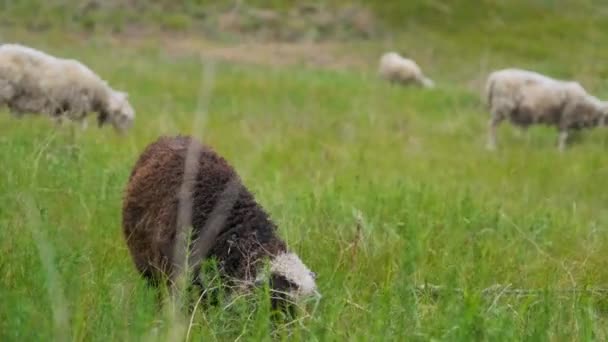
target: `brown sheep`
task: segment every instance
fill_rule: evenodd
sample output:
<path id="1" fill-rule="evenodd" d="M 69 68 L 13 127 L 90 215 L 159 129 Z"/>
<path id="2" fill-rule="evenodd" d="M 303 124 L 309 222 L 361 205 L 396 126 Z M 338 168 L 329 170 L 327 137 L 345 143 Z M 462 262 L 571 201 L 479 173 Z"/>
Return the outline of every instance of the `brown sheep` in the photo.
<path id="1" fill-rule="evenodd" d="M 137 270 L 154 286 L 165 278 L 172 284 L 184 264 L 185 252 L 179 248 L 179 237 L 187 227 L 192 227 L 189 264 L 196 278 L 203 258 L 216 258 L 221 275 L 228 284 L 249 288 L 253 285 L 268 281 L 273 293 L 279 293 L 278 297 L 294 300 L 316 294 L 315 275 L 304 265 L 296 254 L 289 252 L 286 245 L 277 235 L 276 227 L 267 214 L 242 183 L 234 169 L 220 156 L 210 148 L 187 136 L 160 138 L 146 148 L 135 165 L 130 176 L 123 202 L 123 232 Z M 269 275 L 261 270 L 265 260 L 269 261 Z M 200 279 L 195 278 L 194 283 L 201 286 Z"/>

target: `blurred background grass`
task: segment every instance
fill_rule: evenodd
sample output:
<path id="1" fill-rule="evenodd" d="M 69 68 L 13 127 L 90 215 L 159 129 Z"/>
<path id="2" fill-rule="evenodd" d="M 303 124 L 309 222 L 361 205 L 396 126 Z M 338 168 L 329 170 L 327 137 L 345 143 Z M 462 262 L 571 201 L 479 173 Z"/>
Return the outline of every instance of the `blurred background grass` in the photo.
<path id="1" fill-rule="evenodd" d="M 137 113 L 134 129 L 124 138 L 107 129 L 72 130 L 70 126 L 57 130 L 46 118 L 28 116 L 18 121 L 3 111 L 0 119 L 0 340 L 173 340 L 186 338 L 175 322 L 156 309 L 154 292 L 146 288 L 131 263 L 120 229 L 121 197 L 129 172 L 140 151 L 160 134 L 192 133 L 227 157 L 279 225 L 281 234 L 316 273 L 324 298 L 316 314 L 292 325 L 278 327 L 275 337 L 314 340 L 606 340 L 606 293 L 568 290 L 608 286 L 605 262 L 608 252 L 606 130 L 584 131 L 563 155 L 555 150 L 556 132 L 548 127 L 534 127 L 524 134 L 506 125 L 500 129 L 499 151 L 490 154 L 483 149 L 487 116 L 479 91 L 489 70 L 510 66 L 530 68 L 558 77 L 577 79 L 600 98 L 608 98 L 606 33 L 608 4 L 598 1 L 444 1 L 322 2 L 321 8 L 337 11 L 355 5 L 372 13 L 373 35 L 303 36 L 302 40 L 273 42 L 253 35 L 222 35 L 213 21 L 237 5 L 232 2 L 108 1 L 90 2 L 25 0 L 0 2 L 0 42 L 22 42 L 60 56 L 80 59 L 116 88 L 127 90 Z M 221 307 L 195 313 L 190 340 L 267 339 L 271 332 L 266 310 L 242 305 L 227 313 Z M 391 87 L 374 74 L 378 56 L 392 48 L 416 59 L 439 87 L 432 91 Z M 205 121 L 193 128 L 193 117 L 198 113 L 204 64 L 214 59 L 214 86 Z M 247 1 L 248 6 L 286 13 L 294 8 L 296 1 Z M 482 292 L 498 283 L 535 292 L 525 296 L 500 292 Z M 417 291 L 426 282 L 447 288 L 438 294 Z"/>

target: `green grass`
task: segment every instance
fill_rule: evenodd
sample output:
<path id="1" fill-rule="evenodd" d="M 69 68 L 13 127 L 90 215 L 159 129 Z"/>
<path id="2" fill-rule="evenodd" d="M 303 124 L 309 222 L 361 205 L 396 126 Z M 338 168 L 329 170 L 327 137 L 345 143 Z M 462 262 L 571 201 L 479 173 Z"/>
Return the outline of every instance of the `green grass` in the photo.
<path id="1" fill-rule="evenodd" d="M 213 90 L 205 121 L 194 127 L 204 69 L 197 57 L 164 53 L 153 40 L 139 46 L 115 45 L 102 34 L 83 41 L 61 31 L 30 33 L 19 30 L 2 30 L 2 40 L 22 41 L 60 55 L 80 58 L 118 88 L 128 90 L 138 115 L 131 134 L 121 138 L 109 129 L 59 130 L 43 118 L 14 119 L 2 111 L 0 118 L 0 340 L 181 340 L 188 325 L 157 309 L 154 291 L 148 289 L 133 267 L 121 231 L 121 196 L 130 170 L 141 150 L 160 134 L 191 133 L 212 146 L 234 165 L 241 177 L 278 224 L 282 236 L 318 276 L 318 284 L 324 296 L 315 313 L 304 320 L 272 330 L 265 303 L 240 302 L 225 312 L 222 307 L 196 311 L 189 336 L 190 340 L 252 340 L 291 337 L 302 340 L 604 340 L 608 338 L 608 298 L 592 288 L 608 288 L 608 209 L 607 131 L 599 129 L 581 134 L 565 153 L 555 151 L 556 131 L 536 126 L 523 135 L 506 124 L 499 131 L 499 150 L 491 154 L 483 149 L 487 115 L 477 92 L 488 70 L 514 65 L 580 80 L 599 97 L 608 98 L 605 36 L 606 20 L 599 17 L 608 7 L 586 1 L 584 6 L 561 12 L 549 11 L 539 20 L 534 16 L 508 17 L 528 7 L 510 6 L 503 19 L 476 15 L 474 6 L 468 8 L 472 23 L 456 18 L 435 27 L 430 21 L 413 24 L 386 40 L 348 43 L 343 48 L 362 57 L 370 67 L 359 70 L 336 71 L 297 67 L 279 68 L 223 63 L 215 64 Z M 403 49 L 419 61 L 439 86 L 433 91 L 392 87 L 377 79 L 374 70 L 377 56 L 387 48 Z M 485 291 L 497 283 L 533 292 L 525 296 L 512 291 Z M 426 283 L 443 287 L 436 294 L 417 290 Z M 424 22 L 428 9 L 415 8 Z"/>

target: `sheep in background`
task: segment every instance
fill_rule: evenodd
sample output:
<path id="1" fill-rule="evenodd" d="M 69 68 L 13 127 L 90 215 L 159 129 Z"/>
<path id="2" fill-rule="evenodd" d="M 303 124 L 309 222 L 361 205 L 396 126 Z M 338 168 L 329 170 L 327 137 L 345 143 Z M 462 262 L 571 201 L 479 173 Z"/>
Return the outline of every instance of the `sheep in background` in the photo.
<path id="1" fill-rule="evenodd" d="M 416 84 L 426 88 L 434 88 L 434 82 L 423 74 L 422 70 L 413 60 L 405 58 L 394 52 L 388 52 L 381 56 L 379 67 L 379 73 L 381 77 L 393 83 L 398 83 L 403 85 Z"/>
<path id="2" fill-rule="evenodd" d="M 276 226 L 242 183 L 234 169 L 217 153 L 188 136 L 160 137 L 146 148 L 132 170 L 123 201 L 123 232 L 137 270 L 153 285 L 158 285 L 160 280 L 167 279 L 170 286 L 180 274 L 185 257 L 184 251 L 178 242 L 186 227 L 192 227 L 192 240 L 188 266 L 193 272 L 193 284 L 205 287 L 198 275 L 202 258 L 213 257 L 218 261 L 220 273 L 228 285 L 243 289 L 250 289 L 261 283 L 270 283 L 274 306 L 317 295 L 315 276 L 277 235 Z M 265 259 L 269 261 L 269 270 L 263 268 Z"/>
<path id="3" fill-rule="evenodd" d="M 487 149 L 496 149 L 496 129 L 504 119 L 508 119 L 513 124 L 525 128 L 533 124 L 543 124 L 556 126 L 559 131 L 558 147 L 561 152 L 565 149 L 568 135 L 571 130 L 604 125 L 608 110 L 608 103 L 588 94 L 578 82 L 557 80 L 534 72 L 518 69 L 504 69 L 491 73 L 487 79 L 485 95 L 491 116 L 488 129 L 488 136 Z"/>
<path id="4" fill-rule="evenodd" d="M 15 116 L 21 116 L 26 113 L 43 114 L 60 121 L 65 118 L 74 121 L 83 121 L 89 112 L 98 112 L 97 120 L 100 127 L 108 123 L 122 133 L 132 126 L 135 114 L 134 110 L 130 104 L 126 93 L 112 89 L 108 84 L 86 66 L 75 60 L 57 58 L 35 49 L 17 44 L 2 44 L 0 48 L 0 105 L 6 105 Z"/>

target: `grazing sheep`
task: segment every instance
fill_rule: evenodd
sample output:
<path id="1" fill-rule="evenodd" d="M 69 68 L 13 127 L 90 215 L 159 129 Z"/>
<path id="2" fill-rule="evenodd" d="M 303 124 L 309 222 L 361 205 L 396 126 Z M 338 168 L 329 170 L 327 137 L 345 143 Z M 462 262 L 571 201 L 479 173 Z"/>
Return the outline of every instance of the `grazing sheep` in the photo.
<path id="1" fill-rule="evenodd" d="M 45 114 L 60 121 L 65 118 L 75 121 L 83 121 L 89 112 L 98 112 L 97 118 L 99 126 L 109 123 L 120 132 L 124 132 L 131 126 L 134 119 L 135 113 L 127 98 L 127 94 L 113 89 L 97 75 L 83 64 L 75 60 L 57 58 L 35 49 L 17 44 L 2 44 L 0 48 L 0 106 L 7 105 L 14 116 L 20 116 L 26 113 Z"/>
<path id="2" fill-rule="evenodd" d="M 413 84 L 417 84 L 426 88 L 434 88 L 434 82 L 423 74 L 421 69 L 413 60 L 405 58 L 394 52 L 388 52 L 381 56 L 379 67 L 379 73 L 381 77 L 393 83 L 397 83 L 405 85 Z"/>
<path id="3" fill-rule="evenodd" d="M 492 72 L 487 79 L 485 96 L 491 113 L 489 128 L 487 149 L 496 149 L 496 129 L 503 120 L 508 118 L 512 124 L 525 128 L 533 124 L 543 124 L 556 126 L 559 130 L 558 147 L 561 152 L 565 149 L 569 131 L 586 127 L 603 126 L 608 112 L 608 103 L 600 100 L 588 94 L 578 82 L 556 80 L 538 73 L 519 69 L 506 69 Z"/>
<path id="4" fill-rule="evenodd" d="M 242 183 L 234 169 L 214 151 L 188 136 L 162 137 L 147 147 L 134 166 L 125 193 L 123 207 L 123 232 L 137 270 L 152 284 L 156 285 L 165 278 L 173 285 L 184 264 L 185 252 L 179 248 L 178 238 L 188 227 L 192 227 L 189 264 L 194 276 L 193 284 L 204 287 L 198 275 L 202 259 L 212 257 L 217 260 L 220 273 L 227 284 L 243 289 L 250 289 L 261 282 L 268 282 L 273 292 L 273 304 L 280 304 L 317 294 L 315 276 L 276 234 L 276 226 Z M 263 268 L 264 261 L 269 261 L 269 269 Z"/>

